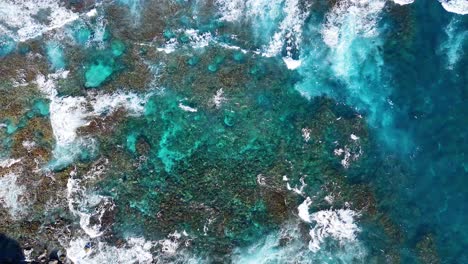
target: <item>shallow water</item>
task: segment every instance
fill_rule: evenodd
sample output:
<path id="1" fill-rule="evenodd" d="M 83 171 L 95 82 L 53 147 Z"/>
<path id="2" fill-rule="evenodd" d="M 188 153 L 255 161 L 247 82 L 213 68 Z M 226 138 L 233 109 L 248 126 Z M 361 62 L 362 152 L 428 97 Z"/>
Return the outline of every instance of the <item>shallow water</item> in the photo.
<path id="1" fill-rule="evenodd" d="M 0 16 L 0 88 L 4 96 L 0 101 L 0 183 L 0 213 L 5 220 L 0 230 L 29 250 L 26 259 L 67 258 L 77 263 L 467 263 L 468 225 L 466 179 L 468 175 L 467 145 L 467 59 L 468 32 L 467 7 L 463 1 L 379 1 L 355 0 L 327 1 L 284 0 L 214 1 L 158 1 L 138 0 L 105 2 L 44 0 L 36 4 L 31 1 L 0 3 L 9 15 Z"/>

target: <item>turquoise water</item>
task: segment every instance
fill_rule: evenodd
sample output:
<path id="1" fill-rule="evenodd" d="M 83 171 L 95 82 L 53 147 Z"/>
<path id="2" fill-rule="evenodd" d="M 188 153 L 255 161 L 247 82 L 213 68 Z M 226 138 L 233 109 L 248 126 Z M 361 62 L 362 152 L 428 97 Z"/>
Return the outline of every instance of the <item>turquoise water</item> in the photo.
<path id="1" fill-rule="evenodd" d="M 4 71 L 0 85 L 6 96 L 0 100 L 0 148 L 2 184 L 9 187 L 0 192 L 4 213 L 12 218 L 0 231 L 22 244 L 45 240 L 50 248 L 59 249 L 75 263 L 139 262 L 188 263 L 468 263 L 468 225 L 467 158 L 468 26 L 465 3 L 420 0 L 404 5 L 382 0 L 301 1 L 297 0 L 199 1 L 121 1 L 110 2 L 70 1 L 53 7 L 70 20 L 58 27 L 44 11 L 19 12 L 42 32 L 30 38 L 28 24 L 0 18 L 0 70 Z M 32 234 L 21 226 L 28 217 L 47 229 L 59 210 L 61 222 L 55 225 L 56 235 Z M 31 180 L 10 180 L 21 171 L 30 171 L 30 178 L 54 179 L 55 190 L 52 194 Z M 54 200 L 66 201 L 51 205 Z"/>
<path id="2" fill-rule="evenodd" d="M 46 51 L 47 57 L 50 63 L 53 70 L 59 70 L 64 68 L 65 66 L 65 61 L 62 48 L 56 43 L 47 43 L 46 46 Z"/>

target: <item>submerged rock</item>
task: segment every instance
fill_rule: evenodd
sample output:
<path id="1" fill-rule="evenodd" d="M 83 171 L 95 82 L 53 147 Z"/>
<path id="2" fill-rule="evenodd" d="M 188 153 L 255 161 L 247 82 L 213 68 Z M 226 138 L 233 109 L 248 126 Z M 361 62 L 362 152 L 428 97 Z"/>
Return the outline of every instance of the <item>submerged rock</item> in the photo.
<path id="1" fill-rule="evenodd" d="M 114 70 L 112 66 L 111 66 L 107 63 L 101 60 L 97 60 L 95 63 L 90 66 L 89 67 L 85 74 L 85 80 L 86 78 L 85 86 L 88 88 L 96 88 L 98 87 L 111 76 Z"/>

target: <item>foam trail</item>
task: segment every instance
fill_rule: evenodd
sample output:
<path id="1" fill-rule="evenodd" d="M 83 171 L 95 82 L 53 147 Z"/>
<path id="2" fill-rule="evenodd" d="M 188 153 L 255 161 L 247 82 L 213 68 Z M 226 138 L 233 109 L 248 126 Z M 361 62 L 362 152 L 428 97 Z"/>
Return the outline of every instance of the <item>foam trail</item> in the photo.
<path id="1" fill-rule="evenodd" d="M 302 41 L 303 26 L 308 12 L 303 10 L 299 5 L 299 0 L 286 0 L 282 11 L 286 14 L 284 18 L 279 25 L 278 29 L 275 33 L 272 39 L 268 45 L 264 54 L 267 56 L 274 56 L 280 54 L 284 45 L 286 45 L 286 55 L 289 59 L 293 56 L 293 52 L 298 52 L 300 45 Z"/>
<path id="2" fill-rule="evenodd" d="M 151 93 L 144 96 L 140 96 L 134 93 L 117 92 L 113 94 L 100 94 L 92 95 L 89 101 L 93 108 L 93 111 L 89 114 L 96 116 L 100 115 L 103 113 L 111 113 L 119 108 L 123 108 L 127 111 L 129 115 L 136 116 L 142 114 L 144 110 L 144 106 L 147 100 Z"/>
<path id="3" fill-rule="evenodd" d="M 327 238 L 332 238 L 339 242 L 340 245 L 357 241 L 357 234 L 361 231 L 355 222 L 354 219 L 360 215 L 354 211 L 349 209 L 327 210 L 318 211 L 311 214 L 309 213 L 309 209 L 312 204 L 311 198 L 307 197 L 302 204 L 298 206 L 298 214 L 301 220 L 307 223 L 311 223 L 313 226 L 309 233 L 311 239 L 308 247 L 313 252 L 318 252 L 321 248 L 321 244 L 323 244 Z"/>
<path id="4" fill-rule="evenodd" d="M 69 72 L 63 72 L 53 75 L 49 75 L 47 79 L 44 75 L 37 75 L 36 82 L 40 90 L 50 98 L 50 120 L 55 140 L 55 146 L 53 153 L 55 159 L 53 167 L 57 166 L 59 167 L 71 163 L 80 152 L 80 146 L 77 146 L 76 141 L 77 139 L 76 130 L 81 127 L 87 124 L 86 117 L 87 117 L 86 100 L 84 97 L 59 97 L 55 88 L 55 78 L 66 78 Z"/>
<path id="5" fill-rule="evenodd" d="M 210 32 L 206 32 L 202 33 L 197 30 L 193 29 L 188 29 L 183 31 L 179 30 L 176 32 L 182 32 L 188 37 L 189 41 L 187 45 L 194 49 L 200 49 L 204 48 L 213 43 L 217 43 Z M 184 46 L 184 44 L 179 42 L 176 38 L 172 38 L 165 43 L 163 47 L 157 48 L 158 51 L 163 52 L 169 54 L 175 51 L 179 48 Z"/>
<path id="6" fill-rule="evenodd" d="M 27 189 L 23 186 L 17 184 L 18 176 L 16 173 L 9 173 L 0 177 L 0 205 L 3 205 L 8 211 L 8 212 L 13 219 L 19 219 L 24 213 L 27 208 L 26 200 L 22 199 Z"/>
<path id="7" fill-rule="evenodd" d="M 63 49 L 58 43 L 54 42 L 48 42 L 46 45 L 45 50 L 46 48 L 46 54 L 50 64 L 53 70 L 60 70 L 65 68 L 65 63 Z"/>
<path id="8" fill-rule="evenodd" d="M 375 53 L 374 45 L 368 45 L 378 39 L 377 23 L 379 19 L 379 15 L 385 4 L 385 1 L 376 1 L 360 0 L 356 1 L 350 0 L 345 0 L 337 3 L 331 12 L 327 15 L 326 22 L 322 31 L 323 39 L 326 44 L 331 48 L 331 56 L 338 62 L 332 66 L 336 74 L 350 81 L 354 74 L 358 74 L 355 63 L 353 62 L 365 60 L 367 56 L 376 56 L 371 53 Z M 359 53 L 353 52 L 353 48 L 357 48 L 355 42 L 362 42 L 358 44 L 366 44 L 363 49 L 356 51 Z M 380 58 L 376 58 L 377 66 L 381 66 L 383 63 Z M 381 54 L 375 54 L 378 56 Z"/>
<path id="9" fill-rule="evenodd" d="M 338 1 L 326 16 L 325 21 L 320 31 L 325 47 L 319 45 L 309 48 L 313 51 L 308 54 L 307 61 L 314 63 L 313 67 L 318 67 L 325 71 L 332 70 L 328 74 L 332 75 L 342 81 L 346 84 L 346 90 L 349 103 L 359 108 L 367 108 L 372 106 L 377 103 L 385 102 L 384 98 L 386 93 L 369 84 L 369 80 L 373 84 L 380 83 L 381 69 L 383 62 L 379 49 L 382 44 L 378 34 L 377 24 L 379 20 L 379 15 L 385 4 L 385 1 L 351 0 Z M 323 89 L 320 87 L 309 87 L 305 91 L 315 95 L 323 93 L 333 97 L 338 96 L 336 89 Z M 325 59 L 329 64 L 323 63 Z"/>
<path id="10" fill-rule="evenodd" d="M 143 7 L 145 0 L 119 0 L 120 3 L 125 5 L 128 6 L 132 19 L 133 25 L 136 25 L 140 23 L 141 19 L 141 14 L 143 11 Z"/>
<path id="11" fill-rule="evenodd" d="M 90 41 L 96 43 L 99 48 L 102 49 L 104 48 L 104 41 L 106 33 L 107 21 L 104 17 L 104 15 L 102 15 L 97 17 L 96 22 L 94 28 L 94 32 L 93 37 Z"/>
<path id="12" fill-rule="evenodd" d="M 448 69 L 452 69 L 455 65 L 460 59 L 463 54 L 463 46 L 465 42 L 468 38 L 468 31 L 460 27 L 461 19 L 460 21 L 457 17 L 453 17 L 448 25 L 445 30 L 447 37 L 446 41 L 442 43 L 439 49 L 440 53 L 446 55 L 447 59 L 447 65 Z"/>
<path id="13" fill-rule="evenodd" d="M 20 159 L 6 159 L 0 160 L 0 167 L 3 168 L 8 168 L 22 161 L 21 157 Z"/>
<path id="14" fill-rule="evenodd" d="M 337 3 L 330 13 L 326 16 L 326 22 L 321 32 L 325 43 L 329 48 L 328 60 L 331 62 L 332 74 L 346 83 L 347 102 L 359 109 L 369 110 L 372 115 L 376 114 L 383 105 L 387 104 L 386 97 L 388 93 L 387 89 L 378 88 L 382 86 L 381 78 L 382 68 L 384 63 L 378 47 L 382 45 L 378 33 L 377 24 L 379 20 L 379 15 L 385 4 L 385 1 L 353 0 L 346 0 Z M 371 116 L 371 121 L 375 120 L 376 116 Z"/>
<path id="15" fill-rule="evenodd" d="M 282 8 L 284 0 L 246 0 L 248 1 L 236 0 L 232 1 L 226 0 L 217 0 L 216 3 L 218 7 L 218 10 L 221 16 L 221 20 L 231 22 L 248 22 L 252 29 L 254 36 L 264 41 L 264 40 L 269 41 L 273 33 L 278 27 L 277 25 L 278 21 L 282 19 L 283 13 Z"/>

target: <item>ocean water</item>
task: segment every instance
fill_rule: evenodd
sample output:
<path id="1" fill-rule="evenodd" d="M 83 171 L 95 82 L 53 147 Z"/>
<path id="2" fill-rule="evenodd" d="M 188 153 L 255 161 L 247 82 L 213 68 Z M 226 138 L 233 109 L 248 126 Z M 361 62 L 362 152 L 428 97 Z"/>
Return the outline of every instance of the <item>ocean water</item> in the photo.
<path id="1" fill-rule="evenodd" d="M 468 119 L 468 3 L 463 0 L 342 0 L 334 1 L 312 0 L 226 0 L 14 1 L 0 1 L 0 217 L 0 261 L 68 261 L 80 263 L 468 263 L 468 189 L 467 129 Z"/>

